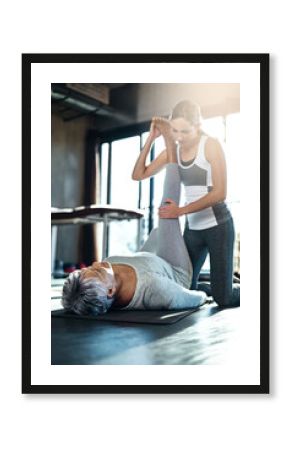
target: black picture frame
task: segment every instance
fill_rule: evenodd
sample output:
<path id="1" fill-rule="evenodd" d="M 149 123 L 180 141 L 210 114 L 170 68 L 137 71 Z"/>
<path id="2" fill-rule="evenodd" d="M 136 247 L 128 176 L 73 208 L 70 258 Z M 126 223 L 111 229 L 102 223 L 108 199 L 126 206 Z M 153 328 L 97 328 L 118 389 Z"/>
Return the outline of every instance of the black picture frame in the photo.
<path id="1" fill-rule="evenodd" d="M 270 58 L 269 54 L 231 54 L 181 54 L 22 54 L 22 61 L 22 393 L 35 393 L 118 394 L 264 394 L 269 393 L 269 62 Z M 144 64 L 153 63 L 187 63 L 191 64 L 202 63 L 210 65 L 218 63 L 233 63 L 258 64 L 260 71 L 260 260 L 261 264 L 260 278 L 257 282 L 260 286 L 260 383 L 253 385 L 114 385 L 68 385 L 58 384 L 44 385 L 32 384 L 31 361 L 31 346 L 32 342 L 31 329 L 31 174 L 31 72 L 32 64 L 43 64 L 47 63 L 62 64 L 75 63 L 79 64 L 102 63 L 113 63 L 121 64 L 132 63 Z"/>

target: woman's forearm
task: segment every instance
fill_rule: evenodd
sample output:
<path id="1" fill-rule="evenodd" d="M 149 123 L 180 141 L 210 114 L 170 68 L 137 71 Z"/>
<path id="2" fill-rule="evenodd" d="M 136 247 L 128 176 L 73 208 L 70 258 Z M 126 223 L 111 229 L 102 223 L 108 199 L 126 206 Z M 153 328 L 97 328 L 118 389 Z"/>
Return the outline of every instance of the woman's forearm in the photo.
<path id="1" fill-rule="evenodd" d="M 138 181 L 142 180 L 144 177 L 146 169 L 146 160 L 151 148 L 154 141 L 154 138 L 153 138 L 149 135 L 142 150 L 141 151 L 139 156 L 135 164 L 132 174 L 132 179 Z"/>

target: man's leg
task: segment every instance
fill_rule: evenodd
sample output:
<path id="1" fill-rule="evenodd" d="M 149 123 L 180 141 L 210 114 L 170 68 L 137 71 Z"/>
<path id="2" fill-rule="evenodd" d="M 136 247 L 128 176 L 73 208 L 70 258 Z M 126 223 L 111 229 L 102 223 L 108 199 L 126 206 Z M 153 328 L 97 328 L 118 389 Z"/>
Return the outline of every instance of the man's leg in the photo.
<path id="1" fill-rule="evenodd" d="M 157 249 L 156 254 L 168 262 L 173 266 L 179 267 L 190 273 L 192 272 L 192 266 L 181 231 L 179 220 L 178 218 L 174 219 L 159 219 Z M 171 199 L 178 204 L 180 200 L 180 178 L 178 164 L 174 162 L 166 164 L 166 171 L 163 189 L 163 193 L 162 204 L 167 197 Z"/>
<path id="2" fill-rule="evenodd" d="M 143 252 L 148 252 L 156 254 L 158 238 L 158 228 L 154 228 L 150 233 L 148 238 L 143 245 L 138 251 Z"/>
<path id="3" fill-rule="evenodd" d="M 180 227 L 179 219 L 159 219 L 156 254 L 165 260 L 173 266 L 183 268 L 191 277 L 192 271 L 192 265 L 183 238 Z M 169 198 L 179 205 L 180 197 L 180 176 L 177 161 L 176 144 L 171 133 L 171 127 L 168 120 L 161 118 L 154 118 L 155 124 L 161 133 L 164 139 L 167 153 L 167 161 L 165 178 L 163 188 L 162 204 L 164 204 L 165 199 Z"/>

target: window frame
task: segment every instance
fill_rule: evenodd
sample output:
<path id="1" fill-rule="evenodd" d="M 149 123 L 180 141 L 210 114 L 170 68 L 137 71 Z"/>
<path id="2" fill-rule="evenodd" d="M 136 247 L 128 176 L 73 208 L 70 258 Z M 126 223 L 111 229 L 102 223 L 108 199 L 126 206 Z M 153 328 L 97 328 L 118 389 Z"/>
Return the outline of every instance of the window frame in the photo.
<path id="1" fill-rule="evenodd" d="M 128 126 L 115 129 L 105 132 L 99 134 L 100 162 L 100 170 L 102 173 L 102 144 L 108 144 L 108 155 L 107 178 L 107 204 L 111 204 L 111 184 L 112 162 L 112 143 L 116 141 L 133 137 L 139 137 L 140 143 L 140 148 L 140 153 L 143 147 L 142 142 L 142 134 L 149 131 L 150 125 L 150 121 L 146 121 L 138 124 Z M 154 181 L 151 177 L 150 181 L 149 196 L 148 200 L 149 204 L 148 231 L 150 233 L 153 227 L 153 215 Z M 140 180 L 139 184 L 138 203 L 137 207 L 140 208 L 141 204 L 142 190 L 142 184 Z M 107 230 L 106 243 L 106 253 L 107 255 L 110 244 L 110 235 L 109 230 Z M 151 159 L 154 158 L 154 143 L 151 150 Z"/>

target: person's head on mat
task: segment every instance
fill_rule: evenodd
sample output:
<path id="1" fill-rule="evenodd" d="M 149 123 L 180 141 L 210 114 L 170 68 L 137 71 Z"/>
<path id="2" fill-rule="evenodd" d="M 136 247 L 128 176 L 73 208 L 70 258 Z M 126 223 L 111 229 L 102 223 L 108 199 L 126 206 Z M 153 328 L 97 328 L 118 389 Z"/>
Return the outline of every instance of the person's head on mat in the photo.
<path id="1" fill-rule="evenodd" d="M 114 301 L 114 295 L 116 291 L 116 282 L 113 270 L 111 264 L 108 262 L 95 262 L 90 266 L 81 270 L 77 270 L 71 273 L 65 282 L 63 287 L 62 302 L 64 309 L 80 315 L 94 315 L 105 314 L 112 305 Z"/>

